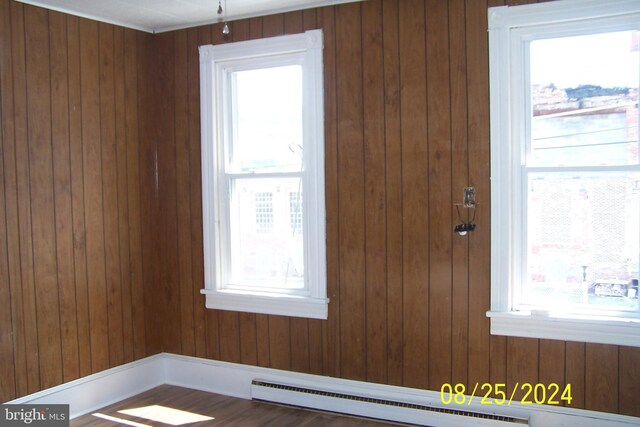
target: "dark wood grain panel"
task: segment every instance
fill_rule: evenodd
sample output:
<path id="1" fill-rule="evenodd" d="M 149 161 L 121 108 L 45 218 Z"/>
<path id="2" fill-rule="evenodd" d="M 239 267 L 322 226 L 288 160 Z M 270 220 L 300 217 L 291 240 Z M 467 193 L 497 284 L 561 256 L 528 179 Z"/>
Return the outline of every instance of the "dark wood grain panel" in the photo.
<path id="1" fill-rule="evenodd" d="M 257 340 L 256 315 L 252 313 L 239 313 L 240 355 L 240 363 L 252 365 L 258 365 Z"/>
<path id="2" fill-rule="evenodd" d="M 327 295 L 330 301 L 328 309 L 328 318 L 323 328 L 323 350 L 324 374 L 340 377 L 340 367 L 341 349 L 339 343 L 341 320 L 341 308 L 339 270 L 340 266 L 339 245 L 339 220 L 338 193 L 339 189 L 338 170 L 337 108 L 336 101 L 337 92 L 336 75 L 336 52 L 337 46 L 335 22 L 335 8 L 322 8 L 319 18 L 319 22 L 323 29 L 324 43 L 324 98 L 325 120 L 325 193 L 326 227 L 327 281 Z"/>
<path id="3" fill-rule="evenodd" d="M 112 26 L 105 24 L 100 24 L 98 28 L 99 58 L 100 133 L 101 147 L 102 195 L 105 261 L 109 345 L 109 366 L 123 364 L 123 352 L 122 297 L 118 218 L 118 194 L 116 137 L 115 118 L 114 50 L 114 30 Z"/>
<path id="4" fill-rule="evenodd" d="M 186 30 L 174 34 L 174 60 L 175 124 L 175 143 L 176 193 L 177 224 L 184 224 L 191 228 L 191 192 L 179 189 L 189 189 L 191 181 L 189 132 L 188 67 L 183 66 L 188 60 L 188 40 Z M 186 233 L 178 233 L 177 237 L 178 275 L 180 291 L 180 301 L 181 341 L 182 354 L 195 355 L 194 326 L 193 306 L 194 306 L 191 235 Z"/>
<path id="5" fill-rule="evenodd" d="M 178 198 L 176 160 L 176 100 L 178 96 L 175 90 L 175 76 L 176 70 L 171 61 L 164 61 L 155 67 L 155 76 L 157 80 L 157 89 L 164 99 L 158 104 L 154 120 L 162 122 L 164 126 L 157 126 L 158 186 L 158 195 L 161 206 L 160 217 L 159 241 L 161 249 L 159 260 L 160 264 L 160 285 L 162 289 L 162 309 L 164 318 L 171 320 L 163 325 L 164 329 L 161 338 L 161 344 L 163 351 L 172 352 L 179 352 L 181 344 L 180 335 L 180 317 L 181 305 L 180 298 L 178 221 L 177 202 Z M 156 50 L 156 55 L 161 58 L 175 58 L 175 33 L 164 33 L 154 36 L 154 46 Z"/>
<path id="6" fill-rule="evenodd" d="M 7 396 L 11 398 L 16 396 L 16 380 L 13 331 L 12 317 L 9 302 L 11 302 L 11 286 L 9 268 L 9 245 L 7 221 L 7 204 L 4 161 L 0 161 L 0 301 L 5 302 L 5 309 L 0 312 L 0 377 L 4 379 L 0 384 L 0 396 Z M 10 63 L 6 53 L 10 52 L 10 47 L 4 44 L 4 29 L 0 29 L 0 60 L 7 65 L 0 64 L 0 113 L 7 104 L 3 99 L 11 94 L 5 92 L 6 86 L 2 85 L 2 81 L 8 78 L 6 66 Z M 4 141 L 7 136 L 2 130 L 4 123 L 0 120 L 0 159 L 4 159 Z M 10 16 L 5 4 L 0 4 L 0 12 L 3 16 L 1 26 L 6 24 L 4 14 Z"/>
<path id="7" fill-rule="evenodd" d="M 36 331 L 38 339 L 38 356 L 40 367 L 40 387 L 50 387 L 62 382 L 62 370 L 59 301 L 56 250 L 56 227 L 54 209 L 54 197 L 51 130 L 52 121 L 51 110 L 51 83 L 49 55 L 48 11 L 38 8 L 26 7 L 24 16 L 25 26 L 34 30 L 26 32 L 25 39 L 26 62 L 27 104 L 28 111 L 27 120 L 29 171 L 29 182 L 31 205 L 32 233 L 39 242 L 33 244 L 33 263 L 35 287 L 35 303 L 38 325 Z"/>
<path id="8" fill-rule="evenodd" d="M 72 210 L 73 250 L 74 275 L 76 299 L 76 309 L 75 313 L 78 333 L 78 342 L 79 374 L 84 377 L 92 372 L 90 327 L 89 314 L 85 214 L 84 177 L 82 132 L 82 111 L 80 62 L 79 18 L 67 16 L 68 83 L 69 113 L 69 131 L 71 188 Z"/>
<path id="9" fill-rule="evenodd" d="M 619 391 L 620 378 L 619 373 L 619 348 L 616 346 L 586 343 L 585 362 L 585 407 L 592 410 L 617 413 L 618 411 L 620 402 Z M 630 377 L 635 371 L 630 370 L 626 372 Z"/>
<path id="10" fill-rule="evenodd" d="M 539 371 L 538 376 L 538 382 L 546 386 L 553 384 L 557 384 L 561 390 L 565 390 L 565 373 L 566 369 L 565 360 L 565 342 L 557 340 L 551 340 L 541 339 L 539 342 L 539 351 L 538 355 L 539 359 L 538 367 Z"/>
<path id="11" fill-rule="evenodd" d="M 403 226 L 402 230 L 403 252 L 403 384 L 412 387 L 424 388 L 428 387 L 429 357 L 429 332 L 427 327 L 429 320 L 429 261 L 428 174 L 426 59 L 425 1 L 399 1 L 399 19 L 402 24 L 399 28 L 399 53 L 401 88 L 400 95 L 402 146 L 402 183 L 401 187 L 402 201 Z"/>
<path id="12" fill-rule="evenodd" d="M 469 185 L 468 168 L 467 109 L 467 90 L 466 83 L 467 77 L 465 15 L 465 0 L 451 0 L 449 4 L 449 66 L 451 130 L 451 158 L 452 166 L 451 197 L 453 203 L 460 203 L 461 195 L 461 189 Z M 469 240 L 461 236 L 454 236 L 452 244 L 452 313 L 451 318 L 452 340 L 452 383 L 458 383 L 467 384 L 468 372 L 468 354 L 467 350 L 468 336 L 469 302 Z M 458 224 L 457 211 L 452 205 L 451 209 L 455 224 Z"/>
<path id="13" fill-rule="evenodd" d="M 486 16 L 487 3 L 483 0 L 466 2 L 465 29 L 467 47 L 466 51 L 467 67 L 467 99 L 470 106 L 467 110 L 468 164 L 469 181 L 468 185 L 475 187 L 479 204 L 475 217 L 476 229 L 468 235 L 469 243 L 469 327 L 468 344 L 469 384 L 489 382 L 490 378 L 489 320 L 485 315 L 490 306 L 490 210 L 489 125 L 488 48 Z"/>
<path id="14" fill-rule="evenodd" d="M 365 230 L 364 157 L 363 122 L 362 47 L 359 39 L 361 33 L 360 4 L 356 3 L 336 7 L 336 38 L 339 42 L 336 47 L 336 73 L 337 153 L 339 231 L 339 255 L 341 260 L 339 268 L 340 294 L 340 301 L 349 301 L 349 306 L 341 305 L 340 319 L 342 323 L 340 339 L 341 353 L 341 371 L 343 376 L 355 379 L 366 379 L 366 364 L 358 356 L 366 353 L 367 339 L 365 318 L 366 314 Z"/>
<path id="15" fill-rule="evenodd" d="M 364 180 L 365 238 L 366 337 L 367 367 L 366 377 L 368 381 L 383 383 L 387 380 L 387 362 L 386 269 L 386 209 L 384 110 L 384 91 L 382 21 L 382 1 L 375 1 L 370 6 L 362 10 L 362 67 L 363 92 Z"/>
<path id="16" fill-rule="evenodd" d="M 14 98 L 13 59 L 14 55 L 12 43 L 12 11 L 8 2 L 0 2 L 0 125 L 2 144 L 3 196 L 4 202 L 3 210 L 5 222 L 0 226 L 4 226 L 6 231 L 2 235 L 5 240 L 0 242 L 4 246 L 6 253 L 5 285 L 10 287 L 7 295 L 10 309 L 5 310 L 7 317 L 3 319 L 3 328 L 9 328 L 12 339 L 3 350 L 3 358 L 7 369 L 11 369 L 8 382 L 2 389 L 8 399 L 27 393 L 26 341 L 24 331 L 23 302 L 21 288 L 22 278 L 21 273 L 18 198 L 18 181 L 16 160 L 16 136 L 14 124 Z"/>
<path id="17" fill-rule="evenodd" d="M 619 385 L 619 405 L 618 412 L 636 417 L 640 417 L 640 405 L 638 405 L 638 397 L 640 394 L 640 381 L 636 380 L 640 377 L 640 349 L 636 347 L 621 346 L 619 349 L 619 362 L 618 371 L 625 374 L 620 376 Z"/>
<path id="18" fill-rule="evenodd" d="M 565 348 L 565 374 L 566 384 L 570 386 L 572 393 L 572 398 L 571 407 L 580 408 L 585 408 L 585 369 L 586 347 L 585 343 L 567 342 Z"/>
<path id="19" fill-rule="evenodd" d="M 273 316 L 269 315 L 268 318 L 269 330 L 269 354 L 270 366 L 277 369 L 287 370 L 291 369 L 292 346 L 291 339 L 290 322 L 289 318 L 282 316 Z"/>
<path id="20" fill-rule="evenodd" d="M 188 189 L 181 189 L 190 193 L 190 216 L 191 230 L 183 230 L 190 236 L 192 260 L 192 276 L 193 284 L 192 288 L 194 305 L 193 310 L 194 322 L 195 356 L 203 357 L 206 353 L 206 317 L 204 303 L 204 296 L 200 294 L 200 290 L 204 288 L 203 246 L 202 223 L 202 203 L 200 151 L 200 131 L 199 64 L 198 47 L 200 43 L 198 30 L 191 28 L 188 32 L 188 46 L 187 51 L 188 63 L 188 103 L 189 159 L 190 177 Z"/>
<path id="21" fill-rule="evenodd" d="M 539 371 L 539 344 L 537 339 L 513 337 L 507 337 L 507 375 L 506 379 L 507 389 L 511 391 L 515 390 L 514 395 L 514 399 L 521 399 L 525 392 L 521 384 L 527 383 L 533 386 L 538 383 Z"/>
<path id="22" fill-rule="evenodd" d="M 74 274 L 73 226 L 69 220 L 72 216 L 70 157 L 69 103 L 67 41 L 67 28 L 65 15 L 55 12 L 49 12 L 49 22 L 51 89 L 52 141 L 54 188 L 54 199 L 56 230 L 56 249 L 57 277 L 59 292 L 60 325 L 61 335 L 62 367 L 64 381 L 69 381 L 80 377 L 79 366 L 78 339 L 76 312 L 76 292 Z"/>
<path id="23" fill-rule="evenodd" d="M 451 382 L 452 329 L 451 324 L 452 300 L 452 240 L 454 236 L 452 232 L 452 166 L 450 90 L 449 35 L 448 3 L 435 0 L 427 0 L 426 5 L 426 50 L 428 169 L 429 251 L 429 388 L 439 390 L 442 384 Z"/>
<path id="24" fill-rule="evenodd" d="M 399 4 L 397 0 L 384 0 L 382 3 L 383 51 L 384 99 L 385 174 L 386 198 L 386 222 L 385 226 L 386 242 L 386 298 L 385 307 L 387 322 L 387 380 L 390 384 L 401 385 L 403 381 L 403 265 L 402 257 L 403 253 L 402 229 L 403 225 L 402 198 L 402 152 L 400 90 L 399 33 Z"/>
<path id="25" fill-rule="evenodd" d="M 113 36 L 114 40 L 113 56 L 114 78 L 115 141 L 116 159 L 115 171 L 117 178 L 117 231 L 119 253 L 118 260 L 120 275 L 117 279 L 120 283 L 122 323 L 122 361 L 127 362 L 132 361 L 134 352 L 133 333 L 134 326 L 133 321 L 131 278 L 129 222 L 129 194 L 127 148 L 125 95 L 126 85 L 124 35 L 124 29 L 120 27 L 115 27 Z"/>
<path id="26" fill-rule="evenodd" d="M 14 242 L 18 242 L 17 260 L 20 266 L 20 277 L 21 307 L 14 308 L 22 314 L 23 330 L 18 332 L 24 339 L 25 344 L 22 353 L 16 356 L 24 359 L 26 364 L 25 374 L 22 379 L 26 387 L 22 392 L 31 393 L 40 390 L 40 365 L 38 357 L 38 345 L 37 320 L 35 297 L 35 289 L 33 243 L 31 205 L 27 116 L 28 118 L 25 31 L 25 6 L 16 2 L 11 2 L 11 26 L 13 89 L 13 114 L 16 180 L 16 188 L 18 221 L 16 225 L 19 236 Z"/>
<path id="27" fill-rule="evenodd" d="M 82 113 L 82 125 L 85 209 L 88 285 L 89 319 L 90 325 L 92 372 L 106 369 L 109 365 L 109 349 L 108 310 L 106 300 L 106 275 L 104 235 L 104 210 L 102 194 L 102 150 L 100 132 L 100 93 L 98 24 L 82 18 L 79 31 L 80 50 Z"/>

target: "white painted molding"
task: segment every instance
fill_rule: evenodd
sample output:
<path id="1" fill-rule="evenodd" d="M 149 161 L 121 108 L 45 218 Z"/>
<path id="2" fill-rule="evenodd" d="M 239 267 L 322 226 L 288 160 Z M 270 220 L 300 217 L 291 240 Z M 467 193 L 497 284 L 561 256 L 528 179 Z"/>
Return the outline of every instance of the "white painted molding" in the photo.
<path id="1" fill-rule="evenodd" d="M 159 354 L 103 371 L 11 401 L 5 403 L 16 404 L 70 404 L 70 418 L 72 419 L 156 387 L 165 383 L 165 370 L 166 358 L 164 354 Z"/>
<path id="2" fill-rule="evenodd" d="M 443 405 L 439 392 L 378 384 L 313 375 L 171 354 L 163 353 L 98 373 L 9 402 L 13 404 L 26 403 L 69 403 L 71 419 L 163 384 L 168 384 L 246 399 L 251 399 L 251 383 L 254 379 L 300 387 L 419 405 L 529 419 L 530 426 L 539 427 L 549 426 L 618 427 L 640 426 L 640 418 L 562 407 L 542 405 L 522 405 L 516 402 L 509 405 L 482 405 L 481 398 L 475 397 L 469 405 Z M 416 422 L 415 410 L 409 415 L 403 414 L 402 408 L 380 412 L 400 422 L 404 416 L 411 416 L 411 422 Z M 324 410 L 343 412 L 349 409 L 350 405 L 324 402 Z M 467 419 L 463 425 L 458 421 L 444 424 L 437 423 L 438 427 L 468 425 Z M 311 396 L 307 402 L 301 401 L 300 405 L 314 407 L 317 399 Z M 433 424 L 437 416 L 437 412 L 432 420 L 427 413 L 422 420 L 426 425 Z"/>

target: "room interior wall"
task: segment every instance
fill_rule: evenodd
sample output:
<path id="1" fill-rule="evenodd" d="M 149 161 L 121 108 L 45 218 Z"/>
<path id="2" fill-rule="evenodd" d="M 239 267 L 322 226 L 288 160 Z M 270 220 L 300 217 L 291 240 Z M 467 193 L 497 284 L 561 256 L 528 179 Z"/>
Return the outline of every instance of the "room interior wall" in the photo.
<path id="1" fill-rule="evenodd" d="M 0 0 L 0 187 L 0 332 L 0 402 L 18 397 L 146 356 L 142 255 L 146 249 L 141 240 L 141 221 L 138 125 L 138 80 L 137 35 L 135 31 L 30 6 L 10 0 Z"/>
<path id="2" fill-rule="evenodd" d="M 375 0 L 230 22 L 232 34 L 224 38 L 220 24 L 152 35 L 46 11 L 7 0 L 0 0 L 0 75 L 2 111 L 0 225 L 0 297 L 11 305 L 0 316 L 0 375 L 11 379 L 0 386 L 2 401 L 160 351 L 386 384 L 439 390 L 442 384 L 506 383 L 508 391 L 518 382 L 572 384 L 573 407 L 640 416 L 640 348 L 491 336 L 486 315 L 490 300 L 489 145 L 487 7 L 505 3 L 492 0 Z M 327 251 L 329 318 L 325 321 L 204 309 L 200 163 L 200 127 L 198 46 L 299 32 L 317 28 L 324 30 Z M 452 232 L 459 220 L 454 204 L 460 202 L 465 185 L 477 188 L 476 230 L 463 237 Z"/>

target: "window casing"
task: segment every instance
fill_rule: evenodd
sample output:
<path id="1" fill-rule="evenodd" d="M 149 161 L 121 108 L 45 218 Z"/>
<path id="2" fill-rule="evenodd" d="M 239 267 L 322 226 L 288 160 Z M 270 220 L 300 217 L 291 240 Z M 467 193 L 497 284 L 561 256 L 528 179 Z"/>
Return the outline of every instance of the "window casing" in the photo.
<path id="1" fill-rule="evenodd" d="M 491 104 L 492 270 L 490 319 L 492 334 L 640 346 L 640 302 L 637 284 L 640 259 L 640 216 L 637 211 L 640 204 L 640 163 L 638 157 L 638 87 L 640 54 L 633 40 L 640 30 L 640 7 L 633 1 L 604 2 L 584 0 L 489 8 L 490 94 Z M 593 36 L 604 38 L 612 34 L 628 37 L 633 81 L 626 92 L 612 82 L 607 91 L 601 87 L 591 94 L 587 78 L 576 76 L 601 69 L 608 75 L 616 74 L 608 60 L 596 57 L 589 67 L 579 68 L 569 77 L 575 83 L 572 88 L 562 82 L 564 67 L 560 55 L 553 61 L 553 51 L 567 42 L 575 41 L 574 56 L 580 39 Z M 537 85 L 545 60 L 555 80 Z M 560 105 L 557 96 L 564 96 L 569 104 Z M 547 100 L 555 111 L 544 111 Z M 596 56 L 598 51 L 594 43 L 590 55 Z M 603 107 L 588 102 L 610 102 Z M 621 127 L 624 135 L 614 134 Z"/>
<path id="2" fill-rule="evenodd" d="M 300 34 L 200 47 L 202 159 L 204 252 L 205 256 L 205 294 L 207 308 L 327 319 L 324 181 L 324 156 L 322 46 L 322 30 L 314 30 Z"/>

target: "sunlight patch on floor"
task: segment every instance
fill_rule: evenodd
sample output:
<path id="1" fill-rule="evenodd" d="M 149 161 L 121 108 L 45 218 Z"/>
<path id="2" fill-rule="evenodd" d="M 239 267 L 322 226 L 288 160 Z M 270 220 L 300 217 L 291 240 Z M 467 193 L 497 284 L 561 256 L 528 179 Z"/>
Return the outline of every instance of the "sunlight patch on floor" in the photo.
<path id="1" fill-rule="evenodd" d="M 135 427 L 152 427 L 147 424 L 138 423 L 138 422 L 131 421 L 117 417 L 112 416 L 100 413 L 93 413 L 92 415 L 99 418 L 115 422 L 115 423 L 129 425 Z"/>
<path id="2" fill-rule="evenodd" d="M 140 418 L 143 418 L 176 426 L 191 423 L 212 420 L 215 418 L 206 416 L 158 405 L 151 405 L 151 406 L 122 410 L 118 411 L 119 413 Z"/>

